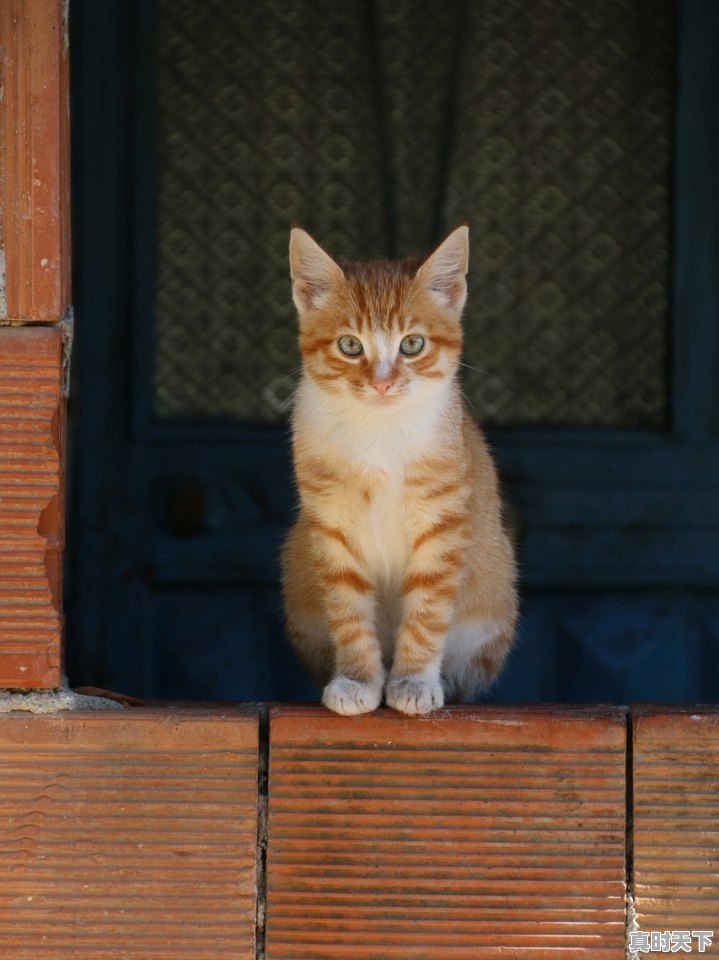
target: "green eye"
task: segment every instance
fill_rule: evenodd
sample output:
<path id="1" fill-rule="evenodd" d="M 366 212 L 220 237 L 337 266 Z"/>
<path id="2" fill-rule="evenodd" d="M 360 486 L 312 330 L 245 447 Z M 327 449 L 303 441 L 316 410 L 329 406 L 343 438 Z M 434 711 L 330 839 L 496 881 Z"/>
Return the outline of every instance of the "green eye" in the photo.
<path id="1" fill-rule="evenodd" d="M 421 335 L 412 334 L 404 337 L 400 344 L 400 352 L 406 355 L 412 356 L 420 353 L 424 347 L 425 341 Z"/>
<path id="2" fill-rule="evenodd" d="M 350 335 L 344 335 L 338 339 L 338 346 L 341 352 L 348 356 L 357 356 L 363 353 L 363 347 L 361 342 L 357 337 Z"/>

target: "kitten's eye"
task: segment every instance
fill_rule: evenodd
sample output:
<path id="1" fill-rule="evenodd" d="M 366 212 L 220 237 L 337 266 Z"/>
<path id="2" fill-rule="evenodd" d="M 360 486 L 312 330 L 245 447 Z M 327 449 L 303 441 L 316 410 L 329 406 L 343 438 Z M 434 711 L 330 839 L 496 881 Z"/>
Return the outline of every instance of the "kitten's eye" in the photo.
<path id="1" fill-rule="evenodd" d="M 345 335 L 339 338 L 338 343 L 339 348 L 342 353 L 348 356 L 357 356 L 363 353 L 363 347 L 361 342 L 358 338 L 351 335 Z"/>
<path id="2" fill-rule="evenodd" d="M 406 355 L 412 356 L 420 353 L 424 346 L 425 341 L 423 336 L 414 334 L 404 337 L 400 344 L 400 352 Z"/>

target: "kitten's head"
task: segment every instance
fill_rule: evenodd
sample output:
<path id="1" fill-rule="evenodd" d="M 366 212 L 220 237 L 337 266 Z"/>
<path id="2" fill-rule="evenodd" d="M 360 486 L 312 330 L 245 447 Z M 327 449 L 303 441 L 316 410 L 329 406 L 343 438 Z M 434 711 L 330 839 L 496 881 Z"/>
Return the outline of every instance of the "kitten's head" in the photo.
<path id="1" fill-rule="evenodd" d="M 410 260 L 337 263 L 302 229 L 291 230 L 290 257 L 293 297 L 299 315 L 301 352 L 305 374 L 330 394 L 350 396 L 377 409 L 393 407 L 409 399 L 429 395 L 454 376 L 458 366 L 462 343 L 461 314 L 466 298 L 466 275 L 468 267 L 468 227 L 459 225 L 424 261 Z"/>

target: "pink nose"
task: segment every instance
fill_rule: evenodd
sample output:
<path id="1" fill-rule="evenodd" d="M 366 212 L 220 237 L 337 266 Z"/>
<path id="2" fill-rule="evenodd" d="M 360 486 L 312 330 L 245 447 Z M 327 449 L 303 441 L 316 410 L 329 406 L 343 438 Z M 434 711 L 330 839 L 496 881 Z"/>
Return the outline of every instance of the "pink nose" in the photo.
<path id="1" fill-rule="evenodd" d="M 373 385 L 380 395 L 384 395 L 392 383 L 391 379 L 387 378 L 379 378 L 373 381 Z"/>

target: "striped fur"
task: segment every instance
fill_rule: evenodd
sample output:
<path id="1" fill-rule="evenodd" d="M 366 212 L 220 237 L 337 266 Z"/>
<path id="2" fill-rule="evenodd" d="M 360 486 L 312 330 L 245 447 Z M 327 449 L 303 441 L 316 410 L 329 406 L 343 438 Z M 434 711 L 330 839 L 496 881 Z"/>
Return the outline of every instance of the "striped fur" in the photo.
<path id="1" fill-rule="evenodd" d="M 341 714 L 371 711 L 385 698 L 388 705 L 410 714 L 425 713 L 449 700 L 468 700 L 495 680 L 512 644 L 517 614 L 515 559 L 501 520 L 501 503 L 495 469 L 483 436 L 464 409 L 456 378 L 462 346 L 461 314 L 466 296 L 468 229 L 458 227 L 423 263 L 414 260 L 337 264 L 303 230 L 293 229 L 290 250 L 293 296 L 298 309 L 303 372 L 293 414 L 293 453 L 301 509 L 283 550 L 283 589 L 289 633 L 297 653 L 324 688 L 323 703 Z M 425 337 L 424 349 L 415 356 L 404 356 L 398 346 L 409 333 Z M 337 346 L 342 335 L 359 338 L 363 354 L 348 358 Z"/>

